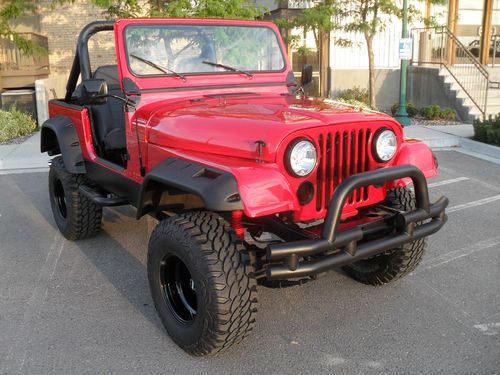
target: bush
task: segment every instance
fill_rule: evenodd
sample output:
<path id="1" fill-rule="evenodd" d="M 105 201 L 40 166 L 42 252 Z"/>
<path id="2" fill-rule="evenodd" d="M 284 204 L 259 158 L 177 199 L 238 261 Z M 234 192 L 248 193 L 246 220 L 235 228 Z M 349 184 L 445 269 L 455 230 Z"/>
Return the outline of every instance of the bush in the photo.
<path id="1" fill-rule="evenodd" d="M 407 102 L 406 107 L 407 112 L 409 117 L 411 118 L 415 117 L 418 113 L 418 110 L 415 105 L 411 102 Z M 394 103 L 392 107 L 391 108 L 391 112 L 393 116 L 398 112 L 399 108 L 400 108 L 399 103 Z"/>
<path id="2" fill-rule="evenodd" d="M 33 118 L 29 115 L 18 110 L 13 106 L 10 111 L 0 110 L 0 142 L 8 141 L 21 136 L 27 135 L 37 130 L 37 125 Z"/>
<path id="3" fill-rule="evenodd" d="M 367 107 L 369 104 L 369 92 L 367 89 L 363 89 L 357 86 L 350 89 L 342 90 L 338 93 L 337 98 L 340 101 L 347 103 L 354 103 L 359 102 L 365 104 Z"/>
<path id="4" fill-rule="evenodd" d="M 491 114 L 487 119 L 478 119 L 474 120 L 473 124 L 474 130 L 474 139 L 482 142 L 496 145 L 500 145 L 500 114 L 498 114 L 492 118 Z"/>
<path id="5" fill-rule="evenodd" d="M 456 118 L 456 113 L 454 109 L 446 107 L 447 108 L 442 108 L 438 105 L 430 105 L 425 107 L 420 110 L 420 114 L 425 118 L 429 120 L 441 120 L 454 121 Z"/>
<path id="6" fill-rule="evenodd" d="M 456 111 L 453 109 L 447 107 L 442 109 L 441 114 L 442 118 L 446 120 L 452 121 L 456 120 Z"/>

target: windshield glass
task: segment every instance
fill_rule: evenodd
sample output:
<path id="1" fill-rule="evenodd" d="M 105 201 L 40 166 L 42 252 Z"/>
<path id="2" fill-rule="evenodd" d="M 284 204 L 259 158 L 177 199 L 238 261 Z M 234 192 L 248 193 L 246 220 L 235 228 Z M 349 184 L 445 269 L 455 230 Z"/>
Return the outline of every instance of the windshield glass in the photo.
<path id="1" fill-rule="evenodd" d="M 130 25 L 125 30 L 125 39 L 128 62 L 131 72 L 137 75 L 142 76 L 167 74 L 146 63 L 144 59 L 156 65 L 181 74 L 198 73 L 211 73 L 218 72 L 235 73 L 228 68 L 246 72 L 258 72 L 281 71 L 285 66 L 285 61 L 276 36 L 273 30 L 267 27 L 215 25 L 183 25 L 166 24 L 162 25 Z M 215 64 L 225 65 L 227 67 L 215 66 Z"/>

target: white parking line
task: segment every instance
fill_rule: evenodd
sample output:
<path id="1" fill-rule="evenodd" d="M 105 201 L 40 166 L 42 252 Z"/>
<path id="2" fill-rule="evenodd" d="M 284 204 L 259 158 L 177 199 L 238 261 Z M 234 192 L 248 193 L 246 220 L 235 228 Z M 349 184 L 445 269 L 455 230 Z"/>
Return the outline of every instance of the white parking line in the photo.
<path id="1" fill-rule="evenodd" d="M 451 251 L 447 253 L 441 254 L 439 256 L 426 260 L 421 264 L 425 266 L 425 269 L 430 269 L 446 264 L 450 262 L 470 255 L 476 252 L 496 247 L 500 245 L 500 235 L 489 239 L 477 242 L 473 244 L 457 250 Z"/>
<path id="2" fill-rule="evenodd" d="M 500 195 L 496 195 L 494 196 L 467 203 L 451 207 L 446 210 L 447 212 L 448 213 L 460 211 L 465 209 L 483 205 L 494 202 L 498 200 L 500 200 Z"/>
<path id="3" fill-rule="evenodd" d="M 431 188 L 450 184 L 458 182 L 470 180 L 469 179 L 468 177 L 459 177 L 457 178 L 446 180 L 440 181 L 428 184 L 428 187 Z"/>

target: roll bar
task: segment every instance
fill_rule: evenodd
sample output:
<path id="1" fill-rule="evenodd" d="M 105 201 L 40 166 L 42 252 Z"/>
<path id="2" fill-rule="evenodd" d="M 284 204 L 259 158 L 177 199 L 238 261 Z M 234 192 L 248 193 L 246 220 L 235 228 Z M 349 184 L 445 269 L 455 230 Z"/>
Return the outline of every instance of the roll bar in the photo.
<path id="1" fill-rule="evenodd" d="M 114 28 L 114 21 L 97 21 L 90 23 L 83 28 L 78 37 L 76 51 L 66 88 L 65 102 L 69 102 L 76 87 L 80 73 L 83 80 L 90 79 L 92 74 L 88 48 L 88 40 L 94 35 L 99 32 L 106 31 L 112 31 Z"/>

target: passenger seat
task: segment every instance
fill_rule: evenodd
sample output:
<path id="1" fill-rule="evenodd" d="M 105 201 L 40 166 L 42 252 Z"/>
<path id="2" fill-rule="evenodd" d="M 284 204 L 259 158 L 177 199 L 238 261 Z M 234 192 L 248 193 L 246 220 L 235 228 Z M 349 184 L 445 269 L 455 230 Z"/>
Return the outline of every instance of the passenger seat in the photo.
<path id="1" fill-rule="evenodd" d="M 124 102 L 116 98 L 108 97 L 106 104 L 95 104 L 90 106 L 91 114 L 98 143 L 103 149 L 105 156 L 116 151 L 122 150 L 125 151 L 126 147 Z M 117 65 L 105 65 L 97 68 L 93 75 L 93 79 L 105 79 L 108 89 L 108 94 L 115 95 L 124 98 L 126 97 L 121 90 L 118 77 L 118 70 Z"/>

